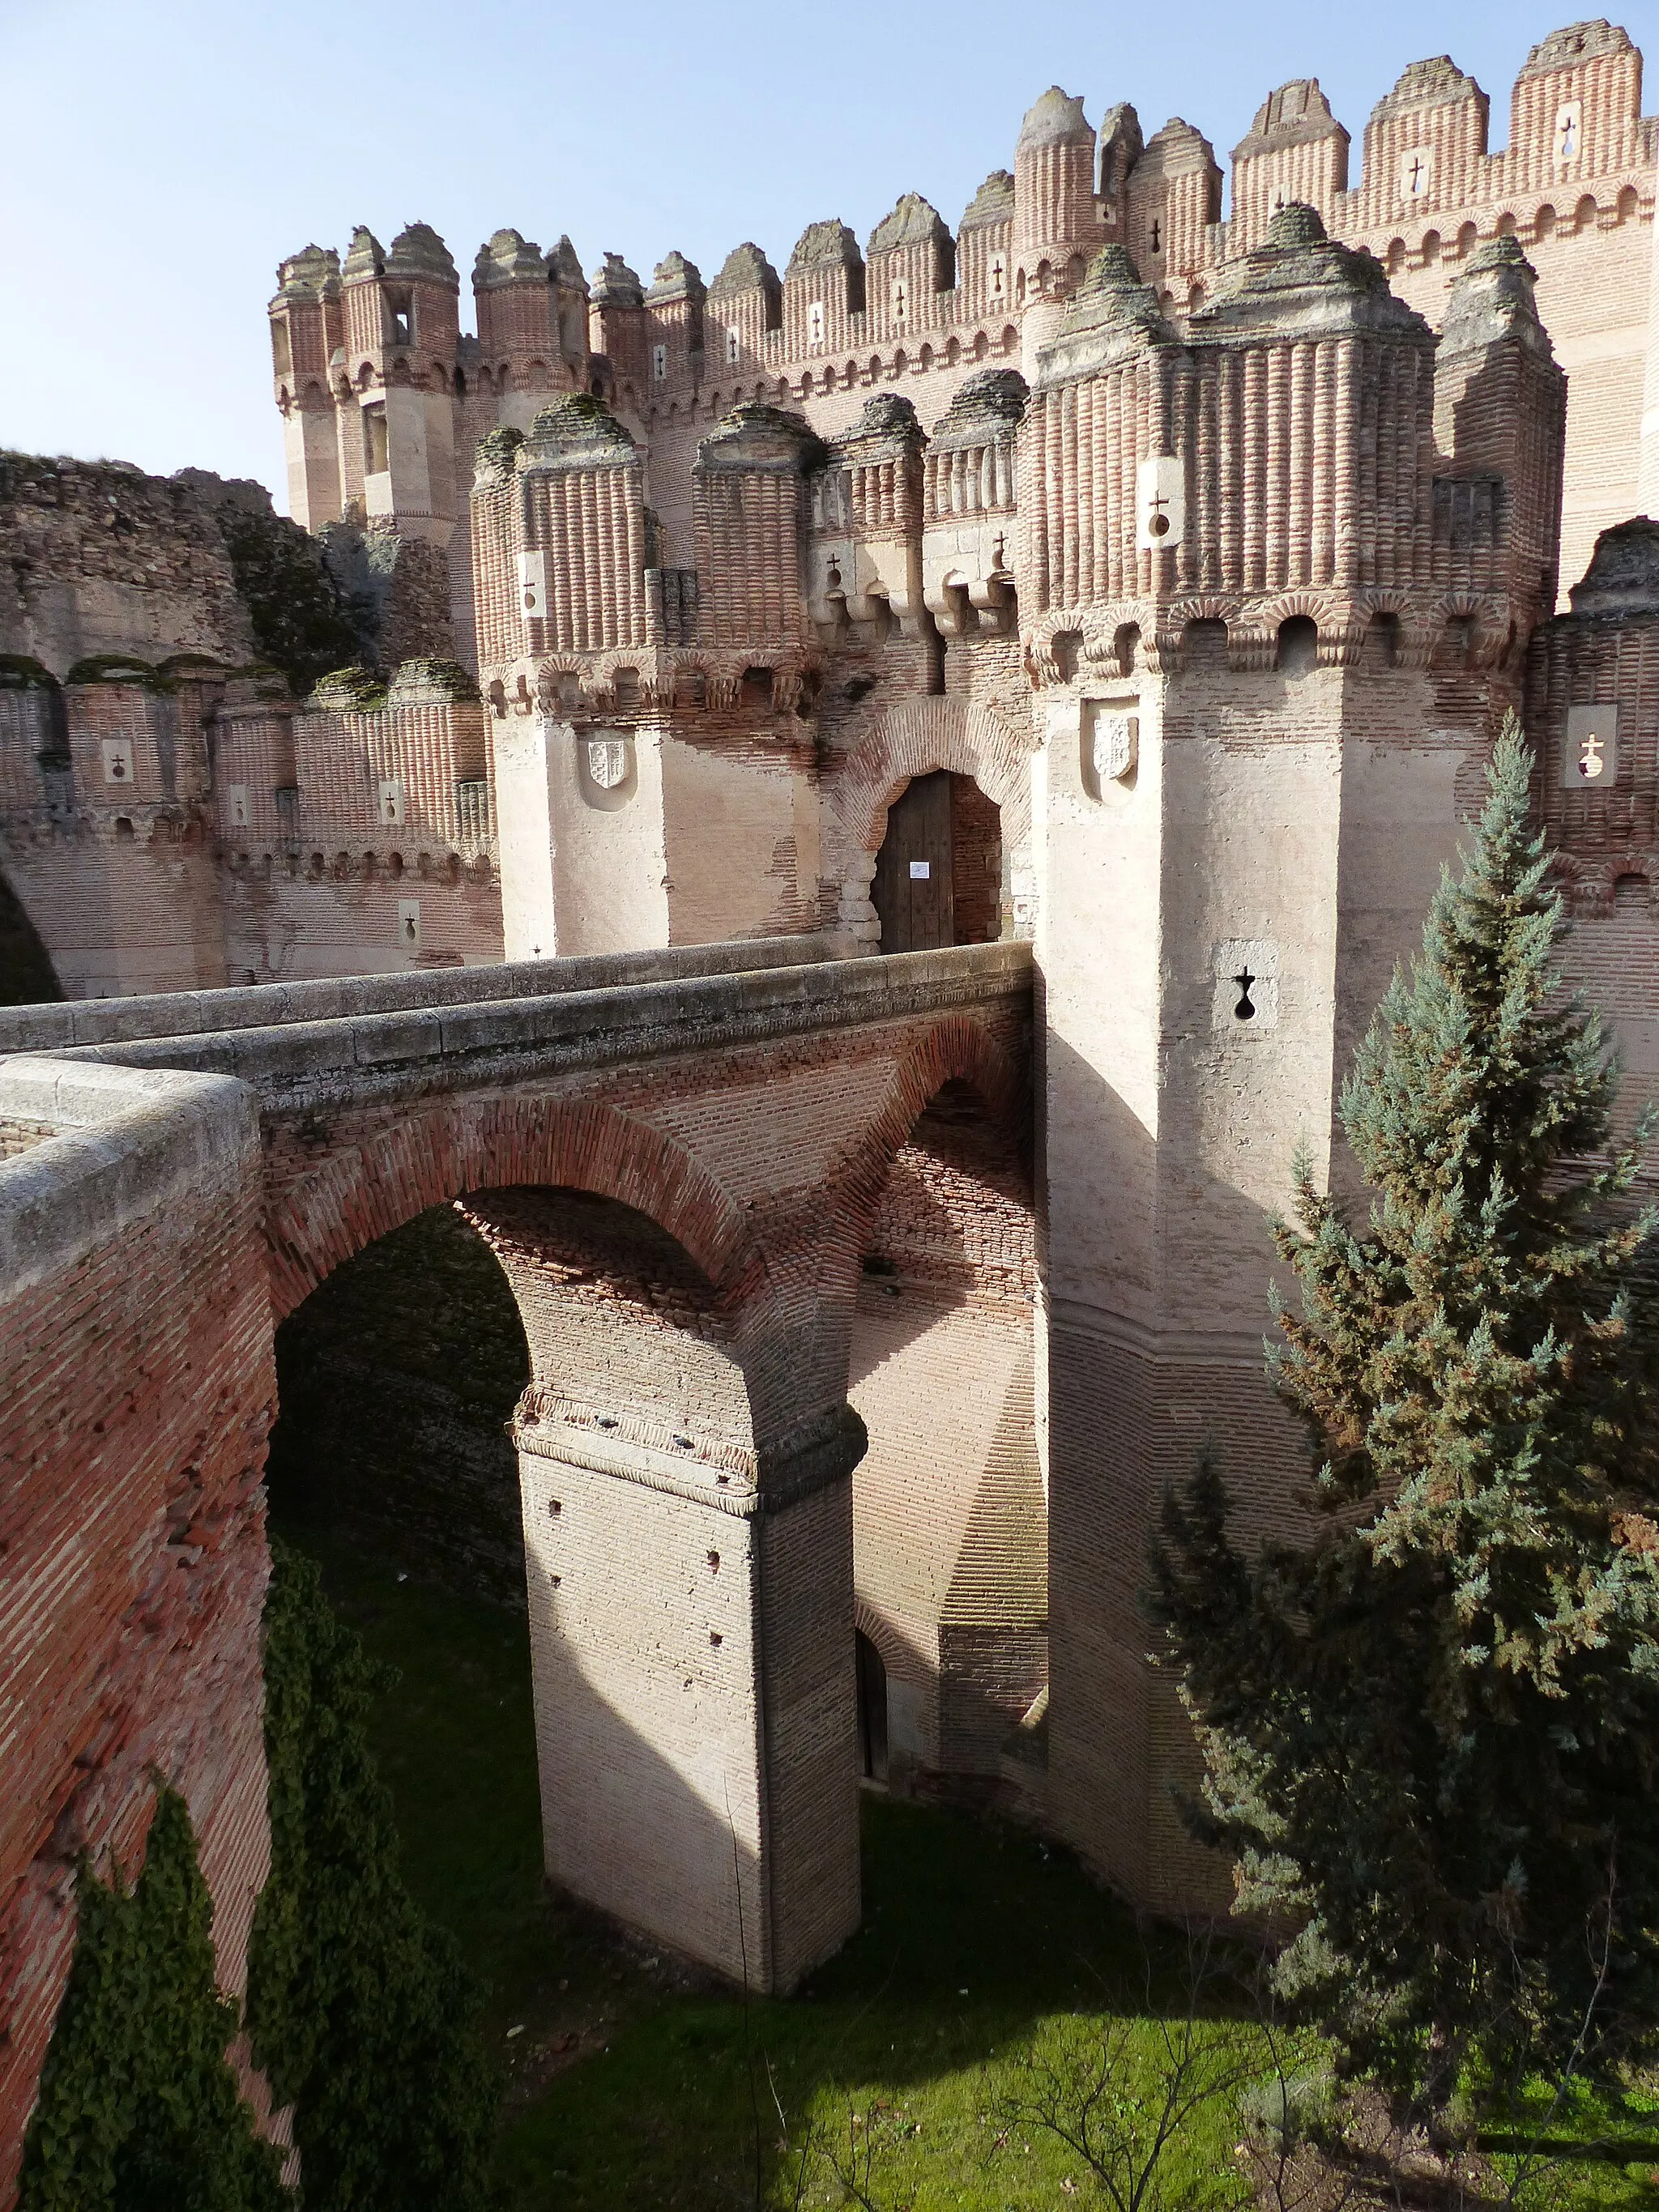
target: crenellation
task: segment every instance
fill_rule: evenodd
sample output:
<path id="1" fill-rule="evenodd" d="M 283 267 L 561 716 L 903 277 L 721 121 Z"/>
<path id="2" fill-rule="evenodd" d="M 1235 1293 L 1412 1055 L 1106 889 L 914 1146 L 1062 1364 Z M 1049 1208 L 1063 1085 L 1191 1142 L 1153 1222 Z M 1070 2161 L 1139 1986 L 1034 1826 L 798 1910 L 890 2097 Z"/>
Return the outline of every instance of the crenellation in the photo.
<path id="1" fill-rule="evenodd" d="M 768 349 L 769 360 L 805 361 L 841 352 L 864 341 L 866 334 L 866 265 L 853 233 L 839 218 L 811 223 L 796 243 L 782 278 L 782 323 Z"/>
<path id="2" fill-rule="evenodd" d="M 963 331 L 982 321 L 1003 322 L 1010 313 L 1014 282 L 1011 258 L 1014 206 L 1014 178 L 1010 171 L 1000 169 L 991 172 L 963 215 L 955 246 L 956 320 Z"/>
<path id="3" fill-rule="evenodd" d="M 1316 79 L 1295 80 L 1276 88 L 1256 112 L 1249 133 L 1232 149 L 1232 222 L 1239 244 L 1261 238 L 1276 211 L 1291 203 L 1312 205 L 1328 223 L 1333 219 L 1336 196 L 1348 188 L 1349 133 L 1334 117 Z M 1218 205 L 1209 220 L 1219 220 Z"/>
<path id="4" fill-rule="evenodd" d="M 1184 309 L 1188 293 L 1185 274 L 1205 260 L 1207 240 L 1220 217 L 1221 173 L 1208 139 L 1182 118 L 1173 118 L 1152 135 L 1129 176 L 1121 238 L 1146 282 L 1158 289 L 1165 305 Z"/>

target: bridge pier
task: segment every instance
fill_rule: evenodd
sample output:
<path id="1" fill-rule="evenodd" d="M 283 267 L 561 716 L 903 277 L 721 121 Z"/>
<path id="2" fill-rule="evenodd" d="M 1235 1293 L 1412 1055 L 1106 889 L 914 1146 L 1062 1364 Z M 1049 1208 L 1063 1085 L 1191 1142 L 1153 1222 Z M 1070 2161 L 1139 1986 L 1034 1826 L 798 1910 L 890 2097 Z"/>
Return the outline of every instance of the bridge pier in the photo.
<path id="1" fill-rule="evenodd" d="M 763 1278 L 720 1294 L 668 1232 L 625 1205 L 569 1190 L 515 1188 L 473 1196 L 464 1209 L 501 1261 L 523 1315 L 533 1373 L 514 1420 L 520 1474 L 546 1869 L 562 1887 L 757 1992 L 786 1991 L 845 1941 L 860 1919 L 851 1474 L 866 1446 L 862 1424 L 843 1401 L 823 1403 L 816 1361 L 799 1359 Z M 755 1413 L 792 1374 L 808 1403 L 779 1419 Z"/>

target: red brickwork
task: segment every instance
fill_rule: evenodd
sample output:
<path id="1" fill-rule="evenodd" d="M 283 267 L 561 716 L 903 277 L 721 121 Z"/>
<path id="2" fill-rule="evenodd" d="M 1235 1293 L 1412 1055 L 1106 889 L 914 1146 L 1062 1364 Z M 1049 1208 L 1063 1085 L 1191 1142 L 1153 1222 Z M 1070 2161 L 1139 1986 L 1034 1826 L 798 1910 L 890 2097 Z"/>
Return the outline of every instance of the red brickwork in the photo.
<path id="1" fill-rule="evenodd" d="M 1031 1395 L 1037 1257 L 1029 1177 L 1018 1133 L 986 1118 L 968 1086 L 954 1081 L 936 1096 L 894 1161 L 872 1231 L 853 1328 L 850 1399 L 868 1430 L 871 1447 L 854 1475 L 854 1555 L 860 1626 L 875 1641 L 887 1664 L 889 1773 L 896 1787 L 924 1777 L 998 1778 L 1005 1741 L 1047 1681 L 1047 1518 Z"/>
<path id="2" fill-rule="evenodd" d="M 201 1827 L 228 1987 L 236 1988 L 264 1846 L 257 1628 L 264 1576 L 258 1483 L 272 1399 L 272 1316 L 360 1245 L 440 1198 L 460 1195 L 496 1248 L 520 1301 L 534 1370 L 518 1419 L 551 1865 L 588 1896 L 762 1988 L 787 1986 L 840 1942 L 857 1917 L 851 1471 L 864 1437 L 844 1401 L 854 1287 L 891 1165 L 931 1097 L 965 1079 L 996 1119 L 957 1137 L 892 1218 L 964 1205 L 956 1245 L 970 1267 L 1029 1297 L 1030 1224 L 1012 1162 L 1026 1086 L 1020 964 L 993 948 L 966 953 L 867 964 L 884 994 L 911 975 L 906 1012 L 850 1025 L 782 971 L 708 981 L 703 995 L 734 1037 L 684 1012 L 700 1049 L 666 1048 L 690 984 L 670 984 L 649 1043 L 599 1072 L 590 1042 L 557 1079 L 435 1085 L 393 1051 L 365 1082 L 367 1029 L 320 1021 L 283 1037 L 260 1025 L 99 1049 L 154 1066 L 266 1062 L 262 1202 L 249 1091 L 218 1079 L 74 1060 L 9 1062 L 0 1119 L 18 1140 L 0 1174 L 15 1422 L 0 1610 L 0 1656 L 16 1674 L 7 1709 L 34 1718 L 4 1749 L 13 1833 L 0 1836 L 14 2027 L 1 2138 L 14 2158 L 68 1954 L 70 1867 L 80 1843 L 138 1849 L 149 1761 L 181 1782 Z M 458 1064 L 494 1030 L 501 1052 L 544 1051 L 551 1000 L 460 1009 L 452 1036 Z M 393 1048 L 416 1016 L 371 1016 Z M 949 1163 L 966 1145 L 988 1186 Z M 50 1133 L 96 1120 L 96 1139 Z"/>
<path id="3" fill-rule="evenodd" d="M 268 1860 L 258 1632 L 267 1568 L 260 1482 L 275 1389 L 269 1303 L 260 1267 L 258 1157 L 252 1117 L 234 1086 L 193 1077 L 142 1077 L 44 1062 L 0 1077 L 0 1098 L 39 1101 L 61 1132 L 0 1170 L 0 1233 L 7 1263 L 3 1327 L 6 1427 L 0 1443 L 0 2203 L 10 2202 L 21 2136 L 73 1948 L 73 1868 L 81 1850 L 136 1871 L 159 1771 L 187 1796 L 213 1896 L 222 1986 L 240 1991 L 252 1907 Z"/>

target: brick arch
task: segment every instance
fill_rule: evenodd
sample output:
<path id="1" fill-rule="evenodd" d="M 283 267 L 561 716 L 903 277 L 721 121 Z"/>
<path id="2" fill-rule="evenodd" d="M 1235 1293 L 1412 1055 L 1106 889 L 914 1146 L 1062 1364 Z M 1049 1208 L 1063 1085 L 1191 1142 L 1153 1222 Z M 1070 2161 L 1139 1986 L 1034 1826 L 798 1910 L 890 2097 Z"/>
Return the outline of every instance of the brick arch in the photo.
<path id="1" fill-rule="evenodd" d="M 646 1215 L 676 1238 L 714 1285 L 729 1291 L 760 1273 L 739 1206 L 684 1150 L 668 1138 L 616 1109 L 592 1103 L 557 1104 L 540 1097 L 499 1097 L 474 1102 L 450 1099 L 427 1105 L 349 1145 L 269 1192 L 266 1220 L 273 1310 L 280 1321 L 339 1265 L 423 1211 L 471 1192 L 524 1183 L 574 1188 L 617 1200 Z"/>
<path id="2" fill-rule="evenodd" d="M 1029 1110 L 1029 1091 L 1021 1083 L 1014 1058 L 1004 1043 L 971 1015 L 952 1014 L 934 1022 L 915 1039 L 902 1058 L 882 1103 L 862 1130 L 851 1165 L 841 1183 L 848 1202 L 847 1235 L 841 1241 L 854 1267 L 880 1203 L 891 1165 L 930 1102 L 949 1081 L 967 1083 L 982 1101 L 988 1113 L 1012 1133 L 1023 1135 Z"/>
<path id="3" fill-rule="evenodd" d="M 1005 850 L 1023 863 L 1030 860 L 1030 744 L 983 707 L 957 697 L 925 697 L 896 708 L 840 763 L 830 781 L 831 869 L 841 882 L 842 920 L 869 921 L 868 890 L 890 805 L 914 778 L 942 769 L 969 776 L 1000 810 Z"/>

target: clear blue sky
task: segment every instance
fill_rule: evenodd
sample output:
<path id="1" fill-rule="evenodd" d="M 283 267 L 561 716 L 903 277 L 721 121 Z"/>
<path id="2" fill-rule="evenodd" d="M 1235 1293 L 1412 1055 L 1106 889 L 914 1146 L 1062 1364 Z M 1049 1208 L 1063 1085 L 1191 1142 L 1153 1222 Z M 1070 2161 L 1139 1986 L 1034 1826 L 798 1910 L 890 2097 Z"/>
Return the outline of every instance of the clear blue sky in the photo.
<path id="1" fill-rule="evenodd" d="M 545 246 L 568 231 L 587 269 L 617 249 L 642 273 L 677 246 L 711 276 L 731 246 L 753 236 L 780 267 L 808 221 L 839 215 L 863 238 L 903 190 L 921 190 L 952 225 L 988 170 L 1009 164 L 1022 111 L 1051 81 L 1085 95 L 1091 120 L 1113 100 L 1131 99 L 1147 132 L 1177 112 L 1210 136 L 1224 161 L 1269 88 L 1291 76 L 1316 75 L 1358 144 L 1368 111 L 1410 60 L 1448 50 L 1492 95 L 1492 144 L 1505 143 L 1510 84 L 1530 44 L 1568 17 L 1532 0 L 1310 4 L 1308 0 L 1075 5 L 1041 0 L 775 5 L 500 0 L 0 0 L 0 447 L 129 459 L 160 473 L 189 464 L 260 478 L 283 497 L 264 311 L 278 259 L 311 241 L 343 247 L 358 222 L 387 241 L 408 220 L 428 220 L 444 235 L 462 273 L 465 320 L 472 253 L 493 228 L 510 222 Z M 1618 16 L 1659 68 L 1659 0 L 1641 0 Z"/>

